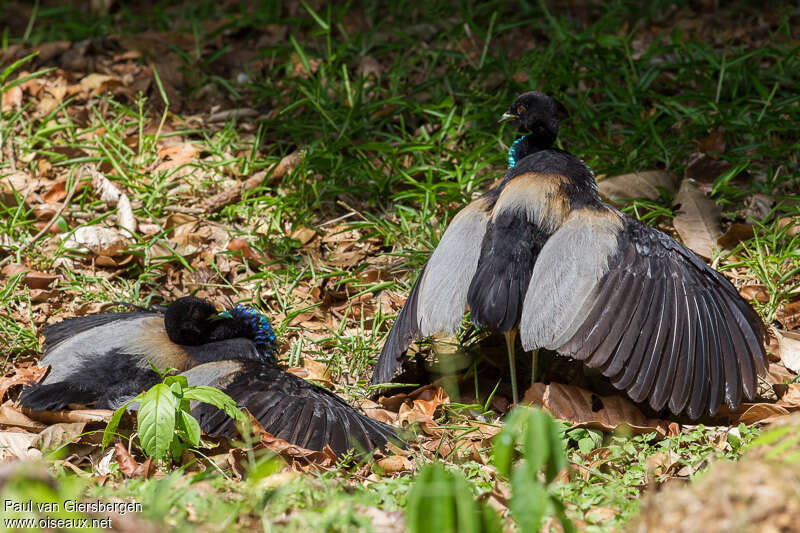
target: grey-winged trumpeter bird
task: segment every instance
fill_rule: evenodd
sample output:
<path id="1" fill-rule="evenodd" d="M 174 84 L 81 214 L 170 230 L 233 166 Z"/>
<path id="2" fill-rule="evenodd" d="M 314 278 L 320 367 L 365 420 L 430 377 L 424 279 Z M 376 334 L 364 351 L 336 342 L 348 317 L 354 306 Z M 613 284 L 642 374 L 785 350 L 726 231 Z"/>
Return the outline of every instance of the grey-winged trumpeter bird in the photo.
<path id="1" fill-rule="evenodd" d="M 462 209 L 452 220 L 412 289 L 389 334 L 372 377 L 373 385 L 391 381 L 401 366 L 403 356 L 414 339 L 442 332 L 452 334 L 457 330 L 467 309 L 475 326 L 506 334 L 514 401 L 518 400 L 514 355 L 515 337 L 519 334 L 523 348 L 534 353 L 532 365 L 535 373 L 537 349 L 545 348 L 570 357 L 599 372 L 636 402 L 646 402 L 655 410 L 669 409 L 675 415 L 683 413 L 694 419 L 706 413 L 714 415 L 723 402 L 734 410 L 744 398 L 751 399 L 757 394 L 757 377 L 765 372 L 767 363 L 763 343 L 764 329 L 758 316 L 729 281 L 687 248 L 665 234 L 623 214 L 600 199 L 592 171 L 576 155 L 553 147 L 559 124 L 554 100 L 538 91 L 520 95 L 500 120 L 514 120 L 525 135 L 514 143 L 509 154 L 509 169 L 500 183 Z"/>
<path id="2" fill-rule="evenodd" d="M 334 393 L 282 370 L 275 364 L 276 338 L 267 318 L 250 307 L 239 305 L 222 312 L 209 302 L 195 297 L 182 297 L 167 307 L 165 313 L 139 311 L 97 314 L 70 319 L 45 327 L 43 364 L 50 365 L 49 373 L 43 382 L 24 389 L 20 397 L 21 405 L 36 410 L 64 409 L 69 403 L 92 404 L 99 408 L 115 409 L 134 396 L 159 382 L 160 378 L 150 364 L 162 370 L 172 367 L 185 375 L 190 385 L 208 385 L 218 387 L 249 411 L 268 433 L 303 447 L 321 451 L 327 444 L 337 455 L 352 449 L 367 451 L 383 446 L 389 440 L 399 441 L 392 427 L 361 414 Z M 235 433 L 234 422 L 219 409 L 200 403 L 191 410 L 205 433 L 232 437 Z"/>

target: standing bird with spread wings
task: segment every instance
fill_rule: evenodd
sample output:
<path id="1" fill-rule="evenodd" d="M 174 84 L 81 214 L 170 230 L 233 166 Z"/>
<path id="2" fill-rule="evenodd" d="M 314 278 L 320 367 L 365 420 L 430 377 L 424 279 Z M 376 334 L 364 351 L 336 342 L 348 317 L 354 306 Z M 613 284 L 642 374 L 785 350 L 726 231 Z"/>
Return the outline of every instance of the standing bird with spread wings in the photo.
<path id="1" fill-rule="evenodd" d="M 514 401 L 518 401 L 514 346 L 519 334 L 524 350 L 533 352 L 534 375 L 538 348 L 545 348 L 580 361 L 598 371 L 633 400 L 695 419 L 704 414 L 715 414 L 724 401 L 732 410 L 757 394 L 757 379 L 768 367 L 763 343 L 764 329 L 758 316 L 727 279 L 706 264 L 701 258 L 669 236 L 622 213 L 600 199 L 592 171 L 575 155 L 553 147 L 558 131 L 556 104 L 548 95 L 533 91 L 520 95 L 500 120 L 514 120 L 525 134 L 513 144 L 509 154 L 509 170 L 499 184 L 460 210 L 448 227 L 412 289 L 389 334 L 372 377 L 373 385 L 391 381 L 401 366 L 403 356 L 413 340 L 438 333 L 454 334 L 468 309 L 474 325 L 506 335 Z"/>

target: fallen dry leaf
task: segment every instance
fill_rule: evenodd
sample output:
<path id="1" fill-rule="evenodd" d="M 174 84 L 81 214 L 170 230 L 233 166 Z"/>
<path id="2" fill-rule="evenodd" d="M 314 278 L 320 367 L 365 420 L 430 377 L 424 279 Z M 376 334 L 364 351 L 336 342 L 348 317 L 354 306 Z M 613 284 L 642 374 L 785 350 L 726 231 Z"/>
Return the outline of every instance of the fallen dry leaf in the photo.
<path id="1" fill-rule="evenodd" d="M 714 202 L 706 197 L 691 180 L 684 179 L 677 196 L 676 201 L 680 206 L 680 210 L 673 220 L 673 224 L 685 245 L 696 253 L 706 258 L 711 258 L 718 239 L 722 234 L 720 222 L 720 209 Z"/>
<path id="2" fill-rule="evenodd" d="M 22 407 L 18 409 L 31 419 L 47 424 L 66 423 L 85 423 L 108 422 L 113 414 L 113 410 L 101 409 L 81 409 L 58 411 L 35 411 Z M 46 370 L 46 367 L 41 370 Z"/>
<path id="3" fill-rule="evenodd" d="M 310 228 L 304 227 L 300 227 L 292 232 L 291 237 L 292 239 L 296 239 L 300 241 L 302 245 L 306 245 L 317 235 L 316 231 Z"/>
<path id="4" fill-rule="evenodd" d="M 80 227 L 66 237 L 64 244 L 65 247 L 87 252 L 102 256 L 113 256 L 122 254 L 127 247 L 128 243 L 118 232 L 112 229 L 97 225 Z"/>
<path id="5" fill-rule="evenodd" d="M 115 453 L 115 457 L 119 466 L 119 470 L 128 477 L 133 477 L 138 465 L 136 461 L 121 442 L 117 442 L 114 447 Z"/>
<path id="6" fill-rule="evenodd" d="M 22 284 L 32 289 L 45 289 L 54 281 L 58 279 L 57 275 L 38 272 L 17 264 L 12 263 L 7 265 L 3 268 L 2 273 L 6 278 L 11 277 L 21 273 L 25 273 L 22 279 Z"/>
<path id="7" fill-rule="evenodd" d="M 786 231 L 786 235 L 791 237 L 800 234 L 800 217 L 783 217 L 778 220 L 778 225 L 779 229 Z"/>
<path id="8" fill-rule="evenodd" d="M 126 193 L 122 191 L 105 176 L 95 168 L 91 168 L 90 172 L 92 176 L 92 186 L 100 195 L 101 200 L 110 206 L 117 208 L 117 223 L 128 232 L 129 237 L 133 236 L 137 229 L 137 222 L 132 209 L 131 203 Z"/>
<path id="9" fill-rule="evenodd" d="M 356 400 L 356 406 L 369 417 L 391 425 L 396 425 L 397 421 L 397 413 L 383 408 L 377 403 L 368 399 L 362 398 Z"/>
<path id="10" fill-rule="evenodd" d="M 701 152 L 711 154 L 719 155 L 725 153 L 726 145 L 725 132 L 721 130 L 715 130 L 710 133 L 708 137 L 702 138 L 697 141 L 698 147 Z"/>
<path id="11" fill-rule="evenodd" d="M 117 77 L 109 75 L 96 73 L 92 73 L 84 77 L 80 82 L 80 87 L 88 92 L 90 92 L 95 95 L 123 84 Z"/>
<path id="12" fill-rule="evenodd" d="M 372 76 L 378 78 L 383 74 L 383 69 L 379 62 L 373 56 L 366 55 L 361 58 L 357 70 L 359 74 L 365 78 Z"/>
<path id="13" fill-rule="evenodd" d="M 291 464 L 297 462 L 301 465 L 312 465 L 324 468 L 331 468 L 337 463 L 337 456 L 327 444 L 322 451 L 317 451 L 306 449 L 274 436 L 265 430 L 252 415 L 248 413 L 255 433 L 259 438 L 262 445 L 266 448 L 287 460 Z"/>
<path id="14" fill-rule="evenodd" d="M 301 77 L 307 79 L 312 75 L 316 73 L 320 64 L 320 60 L 310 57 L 306 57 L 308 69 L 297 52 L 293 52 L 290 58 L 290 61 L 292 65 L 292 70 L 291 75 L 294 77 Z"/>
<path id="15" fill-rule="evenodd" d="M 773 385 L 773 387 L 779 397 L 778 405 L 793 410 L 800 408 L 800 384 L 794 383 L 790 384 Z"/>
<path id="16" fill-rule="evenodd" d="M 174 169 L 187 164 L 194 160 L 201 149 L 190 143 L 183 144 L 175 145 L 165 147 L 158 150 L 158 156 L 164 161 L 155 168 L 155 172 L 161 172 Z"/>
<path id="17" fill-rule="evenodd" d="M 393 455 L 378 460 L 376 464 L 387 474 L 394 474 L 400 472 L 412 471 L 412 463 L 408 458 L 400 455 Z"/>
<path id="18" fill-rule="evenodd" d="M 25 366 L 19 365 L 14 368 L 14 374 L 8 376 L 0 377 L 0 402 L 2 402 L 7 391 L 12 387 L 19 385 L 25 385 L 38 382 L 47 371 L 47 367 L 39 367 L 35 365 Z"/>
<path id="19" fill-rule="evenodd" d="M 155 472 L 155 463 L 151 457 L 147 457 L 146 460 L 139 464 L 134 470 L 130 477 L 137 478 L 149 479 Z"/>
<path id="20" fill-rule="evenodd" d="M 781 361 L 786 368 L 796 373 L 800 372 L 800 333 L 776 330 L 776 337 L 778 341 L 778 349 Z"/>
<path id="21" fill-rule="evenodd" d="M 2 103 L 0 108 L 4 112 L 10 111 L 18 109 L 22 106 L 23 93 L 20 86 L 14 86 L 2 93 Z"/>
<path id="22" fill-rule="evenodd" d="M 306 380 L 313 380 L 321 383 L 328 388 L 335 388 L 335 384 L 333 383 L 329 367 L 326 363 L 312 359 L 311 357 L 303 357 L 303 366 L 290 368 L 286 371 Z"/>
<path id="23" fill-rule="evenodd" d="M 598 188 L 601 194 L 610 199 L 615 200 L 623 198 L 646 198 L 654 200 L 660 198 L 661 194 L 659 188 L 664 189 L 670 193 L 674 191 L 678 184 L 679 176 L 664 170 L 652 170 L 607 177 L 598 182 Z"/>
<path id="24" fill-rule="evenodd" d="M 768 303 L 770 298 L 769 292 L 764 285 L 749 285 L 741 288 L 739 291 L 742 297 L 749 301 L 751 300 L 755 300 L 761 303 Z"/>
<path id="25" fill-rule="evenodd" d="M 434 384 L 430 384 L 419 388 L 408 394 L 400 394 L 386 398 L 380 398 L 379 402 L 388 409 L 393 410 L 390 406 L 395 406 L 398 413 L 398 423 L 402 425 L 414 423 L 420 423 L 424 426 L 435 425 L 434 416 L 437 408 L 442 405 L 451 402 L 444 389 Z"/>
<path id="26" fill-rule="evenodd" d="M 86 423 L 58 423 L 47 427 L 39 433 L 40 439 L 38 445 L 43 451 L 47 451 L 75 441 L 83 433 Z"/>
<path id="27" fill-rule="evenodd" d="M 767 422 L 777 417 L 785 416 L 789 414 L 790 410 L 780 405 L 772 403 L 758 403 L 754 404 L 742 404 L 738 411 L 743 411 L 735 422 L 738 423 L 750 424 Z"/>
<path id="28" fill-rule="evenodd" d="M 552 382 L 548 385 L 536 383 L 526 391 L 522 402 L 541 406 L 556 418 L 571 422 L 581 427 L 586 427 L 610 432 L 618 431 L 630 434 L 638 434 L 656 432 L 664 436 L 674 433 L 676 428 L 671 427 L 667 421 L 647 418 L 630 400 L 621 396 L 598 396 L 582 388 Z"/>
<path id="29" fill-rule="evenodd" d="M 768 383 L 773 384 L 782 384 L 791 381 L 797 377 L 796 373 L 789 371 L 783 364 L 774 362 L 769 365 L 765 378 Z"/>
<path id="30" fill-rule="evenodd" d="M 32 193 L 35 187 L 35 179 L 30 174 L 21 171 L 17 171 L 0 178 L 0 203 L 7 206 L 16 206 L 19 200 L 27 200 L 26 204 L 30 203 L 28 195 Z"/>
<path id="31" fill-rule="evenodd" d="M 783 326 L 787 330 L 792 330 L 800 326 L 800 300 L 796 300 L 794 301 L 780 305 L 778 309 L 775 317 Z"/>
<path id="32" fill-rule="evenodd" d="M 717 244 L 724 249 L 732 249 L 739 245 L 742 242 L 753 238 L 754 234 L 754 227 L 749 224 L 733 223 L 726 232 L 717 239 Z"/>
<path id="33" fill-rule="evenodd" d="M 21 428 L 26 430 L 38 432 L 42 430 L 47 426 L 30 418 L 25 415 L 15 406 L 11 400 L 8 400 L 1 405 L 0 406 L 0 425 Z"/>
<path id="34" fill-rule="evenodd" d="M 254 252 L 247 242 L 239 238 L 234 238 L 227 244 L 226 249 L 232 251 L 240 252 L 243 258 L 258 265 L 264 264 L 264 260 L 262 256 Z"/>
<path id="35" fill-rule="evenodd" d="M 6 462 L 12 459 L 29 460 L 41 458 L 42 453 L 35 445 L 39 438 L 38 434 L 19 431 L 0 431 L 0 463 Z"/>
<path id="36" fill-rule="evenodd" d="M 716 159 L 704 153 L 696 152 L 690 156 L 684 176 L 702 184 L 712 184 L 718 177 L 732 168 L 732 165 L 727 161 L 720 159 Z"/>

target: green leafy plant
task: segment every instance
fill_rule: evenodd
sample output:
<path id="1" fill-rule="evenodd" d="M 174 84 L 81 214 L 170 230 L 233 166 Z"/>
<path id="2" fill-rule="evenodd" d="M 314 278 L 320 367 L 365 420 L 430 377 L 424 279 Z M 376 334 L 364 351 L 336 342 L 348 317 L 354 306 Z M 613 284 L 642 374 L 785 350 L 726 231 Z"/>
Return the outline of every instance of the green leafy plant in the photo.
<path id="1" fill-rule="evenodd" d="M 451 532 L 466 533 L 498 533 L 503 530 L 500 518 L 492 508 L 475 500 L 470 484 L 460 472 L 453 472 L 445 469 L 441 463 L 430 463 L 421 470 L 413 487 L 409 493 L 406 510 L 406 522 L 409 533 L 447 533 Z"/>
<path id="2" fill-rule="evenodd" d="M 574 526 L 566 516 L 563 503 L 552 491 L 552 483 L 556 477 L 567 465 L 567 461 L 560 429 L 556 422 L 543 410 L 528 408 L 514 408 L 507 418 L 505 428 L 498 434 L 493 448 L 494 462 L 499 474 L 508 477 L 511 483 L 512 495 L 510 502 L 511 515 L 518 525 L 521 531 L 539 531 L 544 518 L 555 513 L 565 532 L 574 531 Z M 521 453 L 518 459 L 515 450 L 521 447 Z"/>
<path id="3" fill-rule="evenodd" d="M 185 376 L 166 375 L 175 369 L 169 369 L 163 373 L 154 368 L 162 378 L 162 382 L 131 399 L 115 411 L 105 429 L 102 443 L 104 447 L 109 444 L 128 406 L 136 401 L 140 403 L 137 419 L 137 428 L 140 444 L 147 455 L 157 459 L 163 458 L 168 451 L 173 459 L 178 459 L 184 450 L 200 444 L 201 430 L 198 422 L 191 414 L 190 401 L 198 401 L 215 406 L 237 421 L 242 422 L 246 421 L 246 416 L 237 406 L 234 400 L 218 389 L 208 386 L 189 386 Z"/>

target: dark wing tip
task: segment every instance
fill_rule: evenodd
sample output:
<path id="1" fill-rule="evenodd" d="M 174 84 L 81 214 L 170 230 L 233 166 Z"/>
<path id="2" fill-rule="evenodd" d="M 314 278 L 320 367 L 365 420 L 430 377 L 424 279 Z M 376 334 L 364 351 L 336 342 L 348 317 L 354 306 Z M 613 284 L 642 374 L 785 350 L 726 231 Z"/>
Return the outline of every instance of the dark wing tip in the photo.
<path id="1" fill-rule="evenodd" d="M 620 249 L 610 271 L 599 282 L 595 296 L 596 307 L 605 309 L 600 314 L 595 307 L 589 310 L 586 323 L 577 328 L 575 336 L 564 345 L 566 353 L 601 371 L 636 401 L 647 401 L 655 409 L 668 408 L 675 416 L 684 413 L 694 420 L 708 413 L 713 416 L 724 402 L 734 410 L 744 397 L 751 399 L 756 392 L 757 377 L 766 372 L 766 354 L 763 343 L 764 327 L 758 315 L 741 297 L 730 282 L 687 249 L 663 233 L 627 218 Z M 620 284 L 624 279 L 619 270 L 644 284 L 643 292 L 631 291 L 627 298 L 620 298 Z M 661 328 L 663 323 L 672 329 L 665 335 L 651 333 L 652 328 Z M 671 279 L 675 286 L 662 295 L 664 283 Z M 609 301 L 624 313 L 608 312 Z M 658 300 L 666 298 L 669 305 L 657 305 Z M 598 332 L 607 334 L 601 341 Z M 631 299 L 641 300 L 632 306 Z"/>
<path id="2" fill-rule="evenodd" d="M 331 392 L 271 365 L 252 362 L 247 362 L 223 390 L 236 401 L 239 406 L 250 411 L 266 431 L 293 444 L 320 451 L 327 445 L 339 456 L 351 449 L 361 452 L 370 452 L 385 445 L 387 441 L 403 442 L 391 426 L 372 419 L 359 412 L 339 397 Z M 202 403 L 193 409 L 193 414 L 197 417 L 202 429 L 208 434 L 231 437 L 236 433 L 233 421 L 216 408 Z"/>

